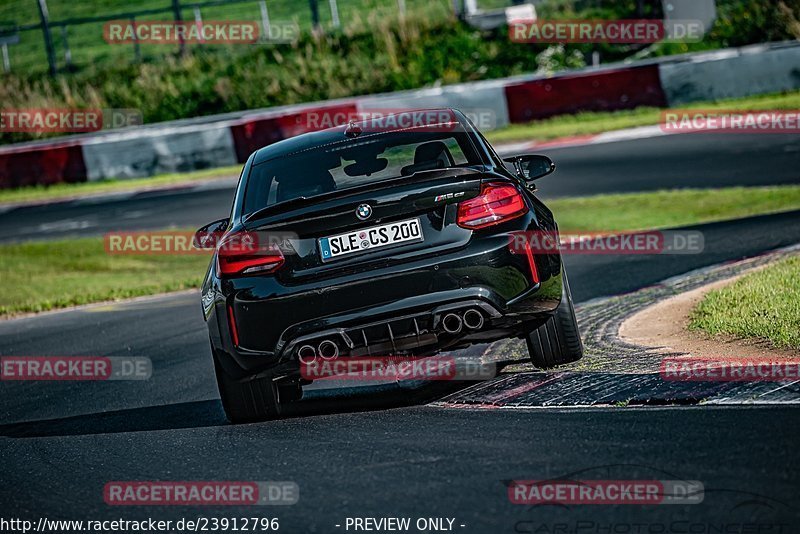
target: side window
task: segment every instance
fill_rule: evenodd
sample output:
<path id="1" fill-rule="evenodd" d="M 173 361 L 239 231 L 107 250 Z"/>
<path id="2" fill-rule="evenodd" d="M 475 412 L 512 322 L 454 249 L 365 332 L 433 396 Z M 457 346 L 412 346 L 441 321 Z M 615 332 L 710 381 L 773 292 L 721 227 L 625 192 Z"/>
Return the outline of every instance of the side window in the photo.
<path id="1" fill-rule="evenodd" d="M 496 152 L 492 146 L 481 133 L 476 130 L 482 141 L 486 147 L 494 161 L 495 165 L 499 167 L 504 168 L 505 164 L 500 157 Z"/>
<path id="2" fill-rule="evenodd" d="M 477 139 L 486 153 L 488 153 L 490 160 L 485 163 L 491 163 L 504 169 L 505 166 L 500 157 L 496 153 L 493 148 L 488 142 L 483 135 L 477 128 L 469 117 L 465 117 L 467 123 L 470 129 Z M 481 158 L 485 158 L 485 156 L 482 152 Z"/>
<path id="3" fill-rule="evenodd" d="M 234 219 L 236 208 L 236 195 L 232 202 L 231 209 L 229 215 L 229 222 L 229 227 Z M 245 169 L 247 168 L 247 164 L 244 164 L 240 173 L 239 178 L 237 184 L 236 190 L 239 191 L 242 185 Z"/>
<path id="4" fill-rule="evenodd" d="M 267 193 L 267 201 L 266 205 L 271 205 L 277 203 L 277 192 L 278 184 L 274 176 L 270 180 L 270 185 L 269 190 Z"/>
<path id="5" fill-rule="evenodd" d="M 274 203 L 277 195 L 277 189 L 276 170 L 274 166 L 267 163 L 251 167 L 250 174 L 244 197 L 243 208 L 244 213 L 250 213 L 260 208 Z"/>
<path id="6" fill-rule="evenodd" d="M 456 139 L 451 137 L 443 140 L 447 146 L 454 160 L 455 166 L 459 166 L 468 164 L 468 160 L 463 151 L 461 147 Z"/>

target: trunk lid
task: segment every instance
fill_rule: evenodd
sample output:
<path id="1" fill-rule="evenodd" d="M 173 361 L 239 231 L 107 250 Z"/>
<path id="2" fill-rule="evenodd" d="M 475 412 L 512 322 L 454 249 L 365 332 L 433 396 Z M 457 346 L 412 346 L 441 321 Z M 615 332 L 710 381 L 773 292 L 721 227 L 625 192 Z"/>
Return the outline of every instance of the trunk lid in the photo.
<path id="1" fill-rule="evenodd" d="M 254 219 L 245 221 L 245 229 L 257 232 L 261 238 L 281 242 L 287 262 L 275 275 L 285 281 L 310 277 L 323 277 L 340 275 L 345 271 L 356 272 L 390 264 L 407 262 L 426 255 L 436 254 L 466 245 L 472 232 L 456 225 L 457 203 L 480 195 L 483 173 L 469 168 L 453 168 L 423 172 L 410 176 L 327 193 L 307 200 L 298 200 L 276 205 L 255 214 Z M 423 239 L 382 245 L 323 261 L 320 239 L 356 232 L 360 234 L 373 228 L 417 218 Z M 371 207 L 371 214 L 363 220 L 356 215 L 361 205 Z M 369 210 L 361 209 L 362 216 Z"/>

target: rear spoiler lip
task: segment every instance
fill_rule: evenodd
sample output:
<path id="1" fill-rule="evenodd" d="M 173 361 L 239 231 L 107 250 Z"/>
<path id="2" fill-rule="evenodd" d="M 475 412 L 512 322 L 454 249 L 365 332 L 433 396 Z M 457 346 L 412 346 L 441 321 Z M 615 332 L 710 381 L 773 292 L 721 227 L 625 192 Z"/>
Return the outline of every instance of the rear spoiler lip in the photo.
<path id="1" fill-rule="evenodd" d="M 258 224 L 286 212 L 283 207 L 293 206 L 288 211 L 309 206 L 318 202 L 346 197 L 379 190 L 385 188 L 388 184 L 397 185 L 409 184 L 421 180 L 434 180 L 439 178 L 450 177 L 456 178 L 465 177 L 485 176 L 487 172 L 485 168 L 478 169 L 471 167 L 451 168 L 420 171 L 408 176 L 397 177 L 321 194 L 305 198 L 304 202 L 297 204 L 289 204 L 293 201 L 275 204 L 242 217 L 242 222 L 246 229 L 254 229 L 261 226 L 270 226 L 273 221 Z"/>

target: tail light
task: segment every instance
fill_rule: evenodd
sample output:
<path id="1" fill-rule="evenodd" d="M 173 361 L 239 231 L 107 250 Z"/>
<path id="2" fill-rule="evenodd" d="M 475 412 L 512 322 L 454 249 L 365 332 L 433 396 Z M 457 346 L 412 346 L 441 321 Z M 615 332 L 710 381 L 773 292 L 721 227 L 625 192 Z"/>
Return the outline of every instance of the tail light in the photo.
<path id="1" fill-rule="evenodd" d="M 272 244 L 259 244 L 257 234 L 248 232 L 230 234 L 222 239 L 218 247 L 216 261 L 218 274 L 222 277 L 255 274 L 269 274 L 278 270 L 283 264 L 285 260 L 281 251 Z"/>
<path id="2" fill-rule="evenodd" d="M 460 203 L 458 209 L 457 224 L 463 228 L 472 229 L 477 229 L 501 223 L 522 215 L 528 211 L 521 194 L 514 185 L 505 183 L 489 183 L 483 185 L 479 196 Z"/>

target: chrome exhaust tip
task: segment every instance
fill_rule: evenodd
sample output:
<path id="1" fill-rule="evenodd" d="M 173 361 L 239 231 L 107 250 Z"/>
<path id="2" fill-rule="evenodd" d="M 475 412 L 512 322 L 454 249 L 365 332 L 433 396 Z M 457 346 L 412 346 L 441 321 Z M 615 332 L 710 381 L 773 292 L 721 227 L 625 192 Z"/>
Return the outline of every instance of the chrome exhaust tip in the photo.
<path id="1" fill-rule="evenodd" d="M 317 357 L 317 351 L 313 346 L 309 345 L 304 345 L 297 349 L 297 356 L 299 361 L 303 364 L 308 365 L 313 364 Z"/>
<path id="2" fill-rule="evenodd" d="M 324 360 L 330 360 L 334 359 L 338 356 L 339 352 L 338 345 L 332 341 L 328 340 L 324 340 L 319 344 L 318 349 L 318 353 L 320 357 Z"/>
<path id="3" fill-rule="evenodd" d="M 447 313 L 442 320 L 442 326 L 445 331 L 450 334 L 456 334 L 461 331 L 463 326 L 463 322 L 460 316 L 454 313 Z"/>
<path id="4" fill-rule="evenodd" d="M 484 318 L 481 312 L 474 309 L 470 309 L 464 313 L 463 320 L 465 326 L 470 329 L 475 330 L 479 329 L 483 326 L 484 322 Z"/>

